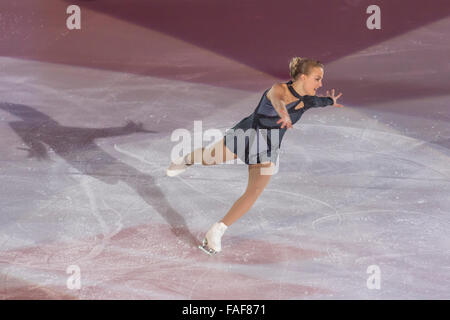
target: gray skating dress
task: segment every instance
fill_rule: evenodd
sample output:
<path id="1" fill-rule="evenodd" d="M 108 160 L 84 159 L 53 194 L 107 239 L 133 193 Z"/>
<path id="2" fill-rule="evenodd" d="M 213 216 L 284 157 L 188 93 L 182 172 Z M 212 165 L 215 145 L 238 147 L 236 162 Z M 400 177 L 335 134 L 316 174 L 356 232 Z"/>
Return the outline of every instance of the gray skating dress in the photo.
<path id="1" fill-rule="evenodd" d="M 240 159 L 248 165 L 270 161 L 274 163 L 277 162 L 282 139 L 287 129 L 286 127 L 281 128 L 281 123 L 277 124 L 280 118 L 275 109 L 266 95 L 269 90 L 268 88 L 264 93 L 258 105 L 252 114 L 243 119 L 234 126 L 226 131 L 224 137 L 224 142 L 228 149 L 235 153 Z M 292 124 L 296 123 L 308 109 L 316 107 L 323 107 L 334 104 L 333 99 L 329 97 L 321 97 L 305 95 L 301 96 L 293 89 L 292 80 L 286 83 L 290 91 L 298 100 L 286 105 L 286 108 L 291 118 Z M 303 100 L 304 107 L 297 110 L 294 108 Z"/>

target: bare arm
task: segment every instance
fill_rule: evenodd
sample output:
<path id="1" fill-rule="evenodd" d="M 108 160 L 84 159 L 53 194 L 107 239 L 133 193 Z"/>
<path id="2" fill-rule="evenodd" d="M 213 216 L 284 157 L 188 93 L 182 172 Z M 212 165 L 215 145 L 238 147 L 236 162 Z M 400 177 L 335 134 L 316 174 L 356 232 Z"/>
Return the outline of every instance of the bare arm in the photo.
<path id="1" fill-rule="evenodd" d="M 268 92 L 267 95 L 268 98 L 271 102 L 276 111 L 280 117 L 282 117 L 283 113 L 287 112 L 285 100 L 284 102 L 284 89 L 281 84 L 274 84 Z"/>
<path id="2" fill-rule="evenodd" d="M 292 123 L 289 114 L 287 110 L 286 105 L 284 98 L 284 87 L 280 84 L 276 84 L 268 91 L 267 96 L 276 111 L 281 119 L 276 123 L 282 123 L 281 128 L 287 127 L 288 128 L 292 128 Z"/>

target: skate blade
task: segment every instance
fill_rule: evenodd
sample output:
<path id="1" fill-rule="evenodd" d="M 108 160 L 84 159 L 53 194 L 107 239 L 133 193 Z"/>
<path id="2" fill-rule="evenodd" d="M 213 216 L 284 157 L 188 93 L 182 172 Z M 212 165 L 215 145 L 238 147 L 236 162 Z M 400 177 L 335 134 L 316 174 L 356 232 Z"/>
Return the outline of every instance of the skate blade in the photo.
<path id="1" fill-rule="evenodd" d="M 174 177 L 184 172 L 185 170 L 186 172 L 186 169 L 182 169 L 174 170 L 167 169 L 166 171 L 166 175 L 170 177 Z"/>
<path id="2" fill-rule="evenodd" d="M 217 254 L 217 252 L 213 249 L 208 247 L 206 239 L 204 240 L 203 241 L 202 245 L 200 245 L 197 247 L 207 254 L 212 256 L 213 255 Z"/>
<path id="3" fill-rule="evenodd" d="M 184 172 L 189 167 L 193 165 L 194 164 L 185 164 L 184 167 L 179 168 L 175 169 L 171 169 L 170 166 L 166 170 L 166 175 L 170 177 L 174 177 Z"/>

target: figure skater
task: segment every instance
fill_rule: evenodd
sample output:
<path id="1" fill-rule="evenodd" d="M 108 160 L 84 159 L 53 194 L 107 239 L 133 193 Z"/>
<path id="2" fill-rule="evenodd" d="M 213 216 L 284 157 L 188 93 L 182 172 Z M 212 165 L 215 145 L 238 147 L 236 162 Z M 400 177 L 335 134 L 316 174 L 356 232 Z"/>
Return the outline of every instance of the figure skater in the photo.
<path id="1" fill-rule="evenodd" d="M 252 114 L 242 120 L 226 132 L 222 139 L 209 148 L 199 148 L 186 155 L 172 162 L 166 172 L 168 176 L 175 176 L 183 172 L 190 166 L 201 161 L 202 165 L 216 165 L 238 158 L 248 165 L 248 184 L 244 193 L 232 206 L 223 218 L 218 222 L 214 223 L 207 233 L 200 248 L 208 254 L 215 254 L 221 251 L 221 239 L 226 229 L 246 213 L 254 204 L 269 182 L 277 163 L 281 141 L 287 129 L 291 128 L 301 117 L 305 111 L 311 108 L 332 105 L 336 107 L 344 107 L 336 102 L 343 94 L 335 95 L 335 90 L 331 89 L 331 95 L 327 90 L 326 97 L 316 96 L 316 91 L 321 87 L 324 73 L 324 65 L 319 61 L 307 58 L 293 57 L 289 64 L 291 80 L 285 83 L 277 83 L 265 91 L 258 105 Z M 261 146 L 260 137 L 264 138 L 267 144 Z"/>

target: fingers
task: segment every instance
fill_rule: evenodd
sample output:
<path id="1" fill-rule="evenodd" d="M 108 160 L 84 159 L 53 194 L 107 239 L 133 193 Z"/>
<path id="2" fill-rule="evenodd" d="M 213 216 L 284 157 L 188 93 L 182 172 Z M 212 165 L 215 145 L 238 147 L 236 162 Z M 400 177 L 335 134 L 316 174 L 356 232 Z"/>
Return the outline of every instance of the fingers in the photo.
<path id="1" fill-rule="evenodd" d="M 277 124 L 282 123 L 281 126 L 281 128 L 284 128 L 285 123 L 284 123 L 283 119 L 281 119 L 277 121 Z"/>
<path id="2" fill-rule="evenodd" d="M 290 118 L 291 117 L 285 117 L 281 118 L 275 123 L 280 124 L 281 122 L 281 128 L 287 127 L 288 128 L 292 128 L 292 122 Z"/>
<path id="3" fill-rule="evenodd" d="M 285 122 L 281 128 L 283 128 L 283 126 L 287 128 L 292 128 L 292 123 L 290 122 Z"/>
<path id="4" fill-rule="evenodd" d="M 327 89 L 326 94 L 327 96 L 332 98 L 334 101 L 336 105 L 336 100 L 340 98 L 343 95 L 341 91 L 337 96 L 335 96 L 336 92 L 335 89 L 332 89 L 331 92 L 331 96 L 330 93 Z"/>
<path id="5" fill-rule="evenodd" d="M 282 124 L 280 128 L 283 129 L 284 127 L 288 128 L 292 128 L 292 123 L 289 121 L 284 121 L 281 119 L 277 121 L 277 123 L 278 125 L 281 121 L 282 123 Z"/>

